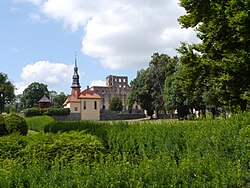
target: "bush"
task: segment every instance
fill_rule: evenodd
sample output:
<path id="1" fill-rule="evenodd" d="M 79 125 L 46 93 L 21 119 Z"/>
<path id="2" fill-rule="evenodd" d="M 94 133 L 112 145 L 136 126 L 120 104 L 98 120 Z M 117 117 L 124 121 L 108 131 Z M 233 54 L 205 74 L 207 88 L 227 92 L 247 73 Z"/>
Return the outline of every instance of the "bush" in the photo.
<path id="1" fill-rule="evenodd" d="M 123 108 L 121 99 L 117 96 L 113 96 L 115 97 L 111 98 L 109 106 L 110 106 L 110 110 L 115 111 L 122 111 Z"/>
<path id="2" fill-rule="evenodd" d="M 65 116 L 70 114 L 70 109 L 68 108 L 28 108 L 30 109 L 25 109 L 24 112 L 25 117 L 42 116 L 48 115 L 49 116 Z"/>
<path id="3" fill-rule="evenodd" d="M 28 131 L 27 123 L 26 123 L 25 119 L 18 115 L 16 114 L 12 113 L 10 114 L 5 116 L 5 121 L 6 129 L 8 134 L 12 134 L 12 133 L 16 132 L 22 135 L 27 135 Z"/>
<path id="4" fill-rule="evenodd" d="M 105 151 L 103 144 L 100 139 L 96 136 L 83 133 L 85 132 L 71 132 L 67 133 L 47 134 L 42 133 L 30 134 L 25 137 L 20 135 L 14 134 L 6 136 L 0 138 L 0 168 L 3 164 L 6 159 L 16 160 L 20 162 L 20 165 L 23 161 L 26 165 L 34 160 L 38 160 L 43 162 L 41 163 L 54 163 L 57 161 L 65 162 L 69 162 L 74 160 L 87 162 L 91 162 Z M 0 175 L 1 173 L 1 167 L 0 169 Z"/>
<path id="5" fill-rule="evenodd" d="M 25 117 L 26 117 L 41 116 L 42 114 L 42 113 L 41 109 L 37 108 L 27 108 L 29 109 L 25 109 L 23 112 Z"/>
<path id="6" fill-rule="evenodd" d="M 36 116 L 32 117 L 26 118 L 26 120 L 28 127 L 29 130 L 32 130 L 40 132 L 44 132 L 44 128 L 49 124 L 55 121 L 52 117 L 48 116 Z"/>
<path id="7" fill-rule="evenodd" d="M 6 135 L 7 133 L 5 122 L 4 117 L 0 115 L 0 136 Z"/>

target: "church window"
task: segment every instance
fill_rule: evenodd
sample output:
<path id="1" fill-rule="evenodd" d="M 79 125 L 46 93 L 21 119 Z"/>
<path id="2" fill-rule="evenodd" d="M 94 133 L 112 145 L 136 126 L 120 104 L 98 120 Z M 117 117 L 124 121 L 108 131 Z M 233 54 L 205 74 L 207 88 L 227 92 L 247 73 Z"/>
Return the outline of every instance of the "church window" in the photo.
<path id="1" fill-rule="evenodd" d="M 74 107 L 74 110 L 77 111 L 78 110 L 77 107 Z"/>
<path id="2" fill-rule="evenodd" d="M 97 101 L 94 101 L 94 109 L 97 110 Z"/>
<path id="3" fill-rule="evenodd" d="M 86 107 L 87 105 L 85 100 L 83 103 L 83 109 L 86 110 Z"/>

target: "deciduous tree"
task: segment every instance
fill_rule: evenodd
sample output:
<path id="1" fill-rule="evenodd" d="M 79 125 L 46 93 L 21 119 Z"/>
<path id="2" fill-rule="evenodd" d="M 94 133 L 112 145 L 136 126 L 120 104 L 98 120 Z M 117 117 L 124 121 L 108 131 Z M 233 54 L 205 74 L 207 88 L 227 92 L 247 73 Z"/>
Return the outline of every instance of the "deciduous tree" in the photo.
<path id="1" fill-rule="evenodd" d="M 25 108 L 29 108 L 35 106 L 33 105 L 37 104 L 40 99 L 45 95 L 49 98 L 49 92 L 47 87 L 48 86 L 42 83 L 34 82 L 33 82 L 24 90 L 21 99 L 23 104 Z"/>
<path id="2" fill-rule="evenodd" d="M 248 93 L 250 89 L 250 78 L 249 74 L 250 70 L 250 34 L 249 30 L 250 26 L 250 0 L 230 0 L 226 1 L 206 0 L 201 1 L 199 0 L 180 0 L 180 5 L 186 10 L 186 14 L 180 17 L 179 21 L 183 27 L 190 28 L 188 27 L 196 28 L 197 32 L 197 36 L 201 39 L 201 43 L 195 46 L 195 50 L 197 50 L 201 56 L 201 60 L 199 63 L 201 67 L 206 67 L 205 72 L 207 79 L 206 86 L 212 88 L 212 93 L 219 98 L 215 99 L 222 105 L 233 107 L 240 106 L 242 110 L 246 110 L 247 101 L 244 97 L 246 93 Z"/>
<path id="3" fill-rule="evenodd" d="M 10 104 L 15 98 L 14 90 L 15 88 L 13 84 L 8 80 L 8 78 L 7 74 L 0 72 L 0 115 L 4 109 L 4 104 Z"/>

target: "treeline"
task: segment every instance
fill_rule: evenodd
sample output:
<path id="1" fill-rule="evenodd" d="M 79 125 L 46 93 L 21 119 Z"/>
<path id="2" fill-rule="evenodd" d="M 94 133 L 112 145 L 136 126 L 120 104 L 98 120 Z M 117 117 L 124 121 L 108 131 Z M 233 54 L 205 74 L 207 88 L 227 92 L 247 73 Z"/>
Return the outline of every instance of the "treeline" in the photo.
<path id="1" fill-rule="evenodd" d="M 3 111 L 8 113 L 13 112 L 19 112 L 25 109 L 30 108 L 37 107 L 38 105 L 38 101 L 45 95 L 51 102 L 51 106 L 56 107 L 61 107 L 68 96 L 64 92 L 56 93 L 58 92 L 51 90 L 50 92 L 47 85 L 42 83 L 36 82 L 34 82 L 28 85 L 24 90 L 22 94 L 15 95 L 15 86 L 10 81 L 7 74 L 0 72 L 0 115 Z"/>
<path id="2" fill-rule="evenodd" d="M 155 53 L 152 57 L 148 68 L 138 71 L 137 76 L 131 83 L 132 91 L 127 103 L 132 105 L 134 101 L 138 101 L 142 108 L 147 109 L 148 115 L 152 115 L 155 110 L 157 114 L 160 110 L 170 112 L 176 109 L 181 116 L 187 115 L 193 107 L 203 113 L 209 108 L 214 116 L 218 107 L 224 111 L 247 110 L 250 100 L 250 78 L 249 74 L 250 70 L 250 34 L 249 30 L 250 16 L 249 12 L 250 8 L 250 2 L 246 0 L 237 1 L 233 0 L 217 2 L 206 0 L 202 1 L 198 0 L 181 0 L 180 5 L 186 10 L 186 14 L 182 16 L 178 20 L 182 27 L 189 28 L 196 28 L 197 36 L 200 40 L 200 44 L 193 44 L 181 43 L 181 46 L 176 50 L 180 53 L 178 57 L 169 57 L 168 55 Z"/>

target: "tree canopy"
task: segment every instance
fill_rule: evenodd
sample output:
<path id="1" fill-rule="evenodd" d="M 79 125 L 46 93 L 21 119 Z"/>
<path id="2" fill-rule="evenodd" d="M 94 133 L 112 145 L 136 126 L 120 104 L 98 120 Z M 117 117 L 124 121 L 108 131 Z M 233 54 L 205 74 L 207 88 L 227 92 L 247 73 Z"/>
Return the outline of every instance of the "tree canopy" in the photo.
<path id="1" fill-rule="evenodd" d="M 13 84 L 8 80 L 8 78 L 7 74 L 0 72 L 0 93 L 1 99 L 0 97 L 1 112 L 0 112 L 1 114 L 3 110 L 2 107 L 4 107 L 4 104 L 8 104 L 12 102 L 15 98 L 14 90 L 15 88 Z"/>
<path id="2" fill-rule="evenodd" d="M 61 107 L 67 98 L 68 97 L 67 94 L 66 96 L 64 92 L 60 92 L 59 94 L 56 93 L 52 98 L 52 105 L 54 106 Z"/>
<path id="3" fill-rule="evenodd" d="M 175 71 L 175 67 L 178 62 L 178 58 L 174 57 L 172 58 L 165 54 L 154 53 L 151 57 L 151 61 L 149 62 L 149 66 L 147 69 L 143 69 L 137 72 L 137 75 L 135 79 L 131 81 L 131 92 L 128 98 L 129 104 L 132 105 L 136 101 L 142 108 L 146 110 L 149 116 L 152 116 L 155 111 L 158 118 L 158 112 L 162 110 L 165 111 L 164 102 L 164 86 L 166 77 L 171 74 Z"/>
<path id="4" fill-rule="evenodd" d="M 110 106 L 110 110 L 115 111 L 122 111 L 123 107 L 121 99 L 117 96 L 115 96 L 111 98 L 109 105 Z"/>
<path id="5" fill-rule="evenodd" d="M 34 82 L 33 82 L 24 90 L 22 95 L 21 98 L 22 103 L 24 106 L 24 108 L 28 108 L 32 107 L 36 104 L 37 104 L 40 99 L 45 95 L 49 98 L 49 92 L 47 87 L 48 86 L 42 83 Z"/>
<path id="6" fill-rule="evenodd" d="M 195 57 L 198 53 L 198 57 L 188 62 L 182 59 L 180 63 L 184 64 L 185 68 L 190 70 L 183 72 L 183 76 L 190 78 L 190 74 L 198 75 L 196 74 L 200 72 L 203 73 L 196 78 L 203 83 L 198 84 L 203 91 L 203 99 L 210 103 L 213 101 L 214 105 L 233 107 L 240 106 L 242 110 L 246 110 L 247 101 L 245 97 L 250 90 L 250 78 L 249 74 L 250 70 L 250 34 L 249 30 L 250 26 L 250 0 L 230 0 L 226 1 L 204 0 L 181 0 L 180 5 L 186 10 L 186 14 L 180 17 L 179 21 L 182 26 L 187 28 L 191 27 L 197 29 L 197 36 L 201 39 L 201 43 L 190 47 L 188 51 L 183 51 L 183 45 L 180 50 L 183 57 L 187 57 L 191 51 L 196 52 Z M 187 65 L 187 63 L 191 63 L 191 65 Z"/>

